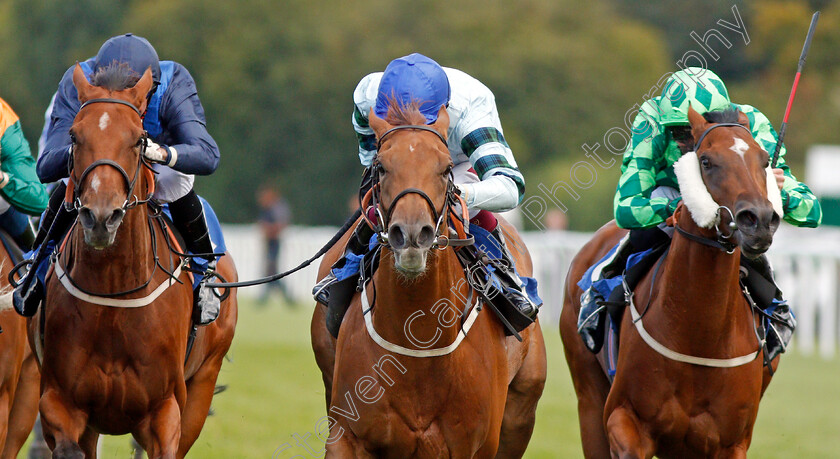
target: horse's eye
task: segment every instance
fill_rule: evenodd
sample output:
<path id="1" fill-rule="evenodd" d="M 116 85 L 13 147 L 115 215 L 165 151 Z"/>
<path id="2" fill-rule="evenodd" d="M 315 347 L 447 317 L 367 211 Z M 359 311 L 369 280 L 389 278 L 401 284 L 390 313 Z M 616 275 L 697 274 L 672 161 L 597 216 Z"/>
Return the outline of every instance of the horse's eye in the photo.
<path id="1" fill-rule="evenodd" d="M 72 132 L 69 133 L 70 139 L 72 144 L 76 144 L 77 143 L 77 139 L 75 134 Z"/>
<path id="2" fill-rule="evenodd" d="M 712 165 L 709 159 L 705 157 L 702 157 L 701 160 L 701 164 L 703 167 L 703 168 L 707 170 L 711 168 L 713 166 Z"/>

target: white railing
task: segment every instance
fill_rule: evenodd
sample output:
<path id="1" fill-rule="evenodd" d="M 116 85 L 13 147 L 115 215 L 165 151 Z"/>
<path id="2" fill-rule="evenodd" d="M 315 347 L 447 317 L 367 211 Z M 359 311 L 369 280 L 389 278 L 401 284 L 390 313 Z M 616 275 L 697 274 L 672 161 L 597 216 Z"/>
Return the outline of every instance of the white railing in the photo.
<path id="1" fill-rule="evenodd" d="M 793 346 L 803 354 L 817 353 L 826 358 L 832 358 L 836 355 L 840 341 L 840 316 L 837 283 L 840 269 L 840 229 L 804 230 L 785 225 L 778 233 L 769 255 L 776 271 L 776 276 L 797 317 L 798 325 Z M 557 324 L 562 305 L 565 277 L 572 258 L 591 235 L 587 233 L 561 232 L 527 232 L 523 237 L 532 255 L 535 277 L 539 280 L 540 294 L 545 303 L 540 315 L 547 333 L 557 332 Z M 265 248 L 256 225 L 223 225 L 227 244 L 234 258 L 242 280 L 264 276 L 263 259 Z M 330 227 L 290 227 L 283 234 L 280 261 L 280 270 L 288 269 L 315 254 L 337 229 Z M 310 291 L 315 282 L 320 259 L 308 267 L 283 281 L 288 293 L 297 301 L 311 301 Z M 260 293 L 262 286 L 240 289 L 240 295 L 253 297 Z"/>

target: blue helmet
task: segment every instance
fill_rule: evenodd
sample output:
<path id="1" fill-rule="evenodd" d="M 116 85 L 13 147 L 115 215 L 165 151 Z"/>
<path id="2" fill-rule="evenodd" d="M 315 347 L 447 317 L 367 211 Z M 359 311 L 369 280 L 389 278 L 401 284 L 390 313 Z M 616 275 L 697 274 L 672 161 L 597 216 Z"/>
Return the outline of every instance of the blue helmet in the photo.
<path id="1" fill-rule="evenodd" d="M 161 72 L 158 56 L 152 45 L 144 38 L 128 33 L 124 35 L 115 36 L 109 39 L 102 45 L 96 56 L 93 68 L 94 72 L 110 64 L 115 61 L 128 64 L 137 74 L 142 76 L 146 69 L 151 66 L 153 79 L 153 89 L 159 84 Z"/>
<path id="2" fill-rule="evenodd" d="M 389 99 L 393 98 L 404 107 L 414 100 L 420 103 L 420 112 L 425 116 L 427 124 L 431 124 L 436 121 L 441 106 L 448 104 L 450 97 L 450 86 L 446 73 L 438 63 L 431 59 L 418 53 L 415 53 L 393 60 L 386 68 L 380 82 L 374 112 L 377 116 L 384 118 L 388 111 Z"/>

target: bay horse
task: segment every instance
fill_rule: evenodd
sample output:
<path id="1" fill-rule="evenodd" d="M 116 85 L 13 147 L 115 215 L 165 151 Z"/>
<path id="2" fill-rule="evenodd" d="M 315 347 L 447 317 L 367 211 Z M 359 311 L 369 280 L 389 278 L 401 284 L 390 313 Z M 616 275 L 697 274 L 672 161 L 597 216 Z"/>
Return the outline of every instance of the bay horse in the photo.
<path id="1" fill-rule="evenodd" d="M 151 196 L 155 180 L 141 155 L 146 136 L 141 119 L 153 81 L 150 68 L 139 79 L 125 66 L 108 66 L 112 73 L 101 88 L 90 84 L 77 64 L 72 77 L 82 105 L 70 130 L 73 141 L 70 186 L 79 214 L 47 279 L 45 305 L 31 321 L 30 342 L 41 360 L 40 412 L 45 438 L 55 457 L 95 457 L 99 433 L 117 435 L 131 433 L 151 458 L 183 458 L 197 438 L 208 414 L 218 372 L 233 338 L 237 315 L 235 291 L 223 302 L 216 322 L 198 329 L 194 345 L 187 361 L 187 342 L 192 322 L 192 281 L 183 267 L 185 260 L 172 254 L 166 241 L 170 239 L 153 208 L 141 200 Z M 238 278 L 230 254 L 220 258 L 216 269 L 226 281 Z"/>
<path id="2" fill-rule="evenodd" d="M 537 403 L 542 393 L 546 375 L 546 354 L 539 321 L 521 332 L 523 343 L 506 336 L 500 322 L 469 293 L 464 271 L 452 246 L 433 246 L 447 228 L 440 221 L 449 197 L 451 158 L 445 142 L 449 118 L 443 106 L 436 122 L 428 127 L 414 103 L 402 108 L 393 101 L 385 120 L 370 113 L 370 123 L 380 144 L 376 160 L 379 166 L 380 215 L 388 215 L 382 231 L 388 233 L 388 243 L 381 248 L 379 267 L 363 291 L 354 296 L 335 341 L 324 326 L 325 306 L 316 305 L 312 323 L 313 348 L 325 382 L 330 437 L 325 440 L 328 457 L 522 457 L 533 431 Z M 500 219 L 519 272 L 529 277 L 532 269 L 530 256 L 512 226 Z M 324 258 L 320 269 L 322 277 L 343 250 L 347 236 Z"/>
<path id="3" fill-rule="evenodd" d="M 576 330 L 582 290 L 576 285 L 586 270 L 605 255 L 626 232 L 611 222 L 602 227 L 574 258 L 566 280 L 565 297 L 560 323 L 561 336 L 578 401 L 578 412 L 584 453 L 587 458 L 645 458 L 746 457 L 761 398 L 772 374 L 764 367 L 758 330 L 760 318 L 756 317 L 739 285 L 740 255 L 754 258 L 768 250 L 782 213 L 777 185 L 769 167 L 769 155 L 752 138 L 747 117 L 736 111 L 737 122 L 712 123 L 690 108 L 689 118 L 697 152 L 686 153 L 674 168 L 685 166 L 685 176 L 694 176 L 693 183 L 683 183 L 682 170 L 677 170 L 684 201 L 669 221 L 676 228 L 665 260 L 639 283 L 620 324 L 618 361 L 612 386 L 594 354 L 587 350 Z M 774 371 L 778 364 L 778 357 L 772 363 Z"/>

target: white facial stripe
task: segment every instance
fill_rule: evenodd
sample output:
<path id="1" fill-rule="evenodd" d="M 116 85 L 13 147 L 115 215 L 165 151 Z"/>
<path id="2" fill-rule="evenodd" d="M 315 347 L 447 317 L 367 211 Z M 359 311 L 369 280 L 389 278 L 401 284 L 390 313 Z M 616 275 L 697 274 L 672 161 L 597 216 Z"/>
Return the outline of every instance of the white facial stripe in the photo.
<path id="1" fill-rule="evenodd" d="M 94 192 L 98 192 L 98 189 L 101 183 L 99 178 L 97 177 L 99 176 L 94 175 L 91 181 L 91 186 Z"/>
<path id="2" fill-rule="evenodd" d="M 742 161 L 746 162 L 744 156 L 747 150 L 749 150 L 749 146 L 743 139 L 739 138 L 735 138 L 734 143 L 730 150 L 736 153 L 741 157 Z"/>
<path id="3" fill-rule="evenodd" d="M 414 145 L 409 145 L 409 150 L 410 152 L 414 152 Z"/>
<path id="4" fill-rule="evenodd" d="M 107 127 L 109 125 L 110 119 L 110 118 L 107 112 L 104 112 L 100 118 L 99 122 L 99 126 L 100 130 L 104 131 Z"/>

